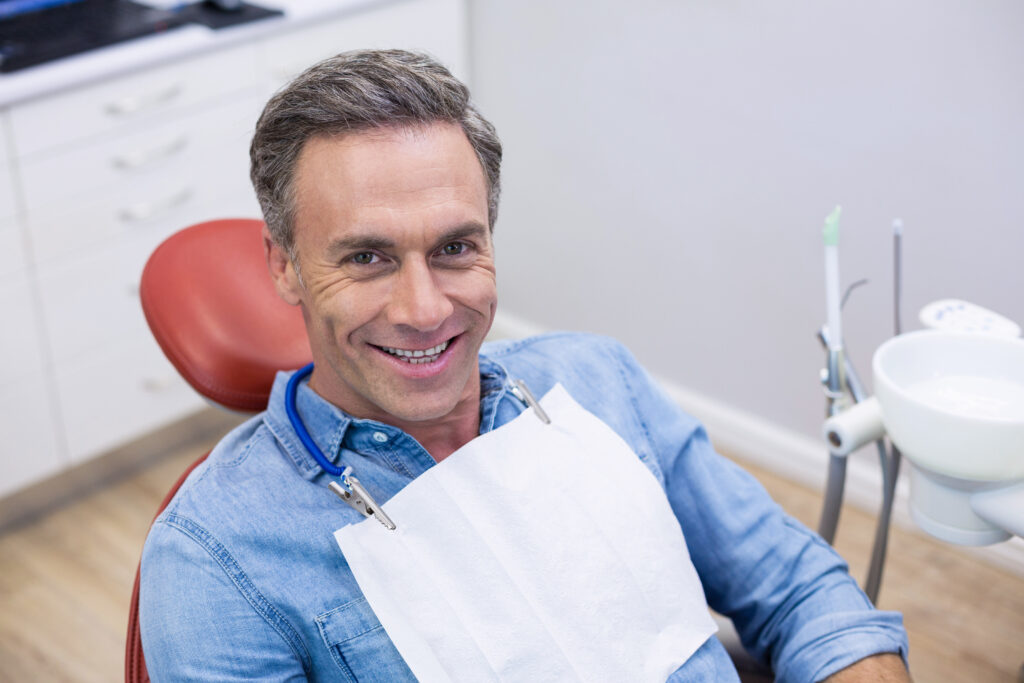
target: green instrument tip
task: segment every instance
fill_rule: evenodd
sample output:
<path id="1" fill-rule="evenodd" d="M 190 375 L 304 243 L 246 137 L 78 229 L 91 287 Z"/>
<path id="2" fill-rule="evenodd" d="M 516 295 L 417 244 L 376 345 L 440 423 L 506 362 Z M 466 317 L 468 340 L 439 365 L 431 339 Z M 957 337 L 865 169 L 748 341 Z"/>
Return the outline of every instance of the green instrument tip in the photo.
<path id="1" fill-rule="evenodd" d="M 828 246 L 834 246 L 838 244 L 839 228 L 839 220 L 842 207 L 837 205 L 830 214 L 826 217 L 823 231 L 824 243 Z"/>

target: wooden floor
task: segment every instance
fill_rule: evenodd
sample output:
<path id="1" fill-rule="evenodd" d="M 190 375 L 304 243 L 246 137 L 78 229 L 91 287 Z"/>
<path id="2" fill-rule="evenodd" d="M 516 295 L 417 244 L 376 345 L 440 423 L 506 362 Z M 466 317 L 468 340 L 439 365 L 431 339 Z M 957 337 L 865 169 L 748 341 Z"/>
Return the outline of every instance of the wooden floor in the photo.
<path id="1" fill-rule="evenodd" d="M 122 678 L 126 614 L 136 564 L 149 521 L 164 492 L 188 463 L 210 447 L 205 443 L 186 448 L 142 473 L 63 508 L 32 525 L 0 536 L 0 681 L 115 681 Z M 902 611 L 910 635 L 912 675 L 917 683 L 954 683 L 1017 682 L 1017 673 L 1024 659 L 1024 580 L 987 566 L 952 547 L 895 528 L 879 606 Z M 874 519 L 849 507 L 843 511 L 837 546 L 850 563 L 855 576 L 862 579 L 870 550 Z M 813 527 L 819 511 L 820 495 L 751 468 L 786 509 Z"/>

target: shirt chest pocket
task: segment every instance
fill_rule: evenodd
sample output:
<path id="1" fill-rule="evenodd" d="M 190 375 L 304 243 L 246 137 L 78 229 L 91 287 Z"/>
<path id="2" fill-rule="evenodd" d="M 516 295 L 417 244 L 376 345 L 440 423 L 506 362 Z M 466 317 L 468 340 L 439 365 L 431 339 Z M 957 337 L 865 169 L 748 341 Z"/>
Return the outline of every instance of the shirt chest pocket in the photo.
<path id="1" fill-rule="evenodd" d="M 316 622 L 323 641 L 337 666 L 349 681 L 360 683 L 387 683 L 416 680 L 365 599 L 361 597 L 316 617 Z"/>

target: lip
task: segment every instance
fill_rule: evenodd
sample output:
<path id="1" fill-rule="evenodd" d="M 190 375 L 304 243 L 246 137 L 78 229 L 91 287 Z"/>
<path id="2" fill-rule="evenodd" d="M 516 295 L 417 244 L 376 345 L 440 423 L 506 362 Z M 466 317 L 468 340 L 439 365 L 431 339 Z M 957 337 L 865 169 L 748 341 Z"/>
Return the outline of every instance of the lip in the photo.
<path id="1" fill-rule="evenodd" d="M 438 376 L 446 370 L 452 361 L 454 351 L 460 349 L 463 335 L 461 333 L 448 340 L 448 346 L 439 356 L 437 360 L 431 363 L 414 364 L 401 360 L 396 356 L 383 350 L 380 346 L 370 344 L 373 350 L 400 375 L 412 379 L 426 379 Z M 424 347 L 432 348 L 445 340 Z"/>

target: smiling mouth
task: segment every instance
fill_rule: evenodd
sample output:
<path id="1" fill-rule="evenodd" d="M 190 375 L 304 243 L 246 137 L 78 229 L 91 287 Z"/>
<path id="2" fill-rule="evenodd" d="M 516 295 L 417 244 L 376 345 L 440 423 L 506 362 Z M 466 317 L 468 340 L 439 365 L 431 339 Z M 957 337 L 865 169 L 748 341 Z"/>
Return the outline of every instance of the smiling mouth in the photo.
<path id="1" fill-rule="evenodd" d="M 427 349 L 417 350 L 411 350 L 380 346 L 376 347 L 387 353 L 394 356 L 400 360 L 413 365 L 432 363 L 438 360 L 443 352 L 447 349 L 452 340 L 449 339 L 436 346 Z"/>

